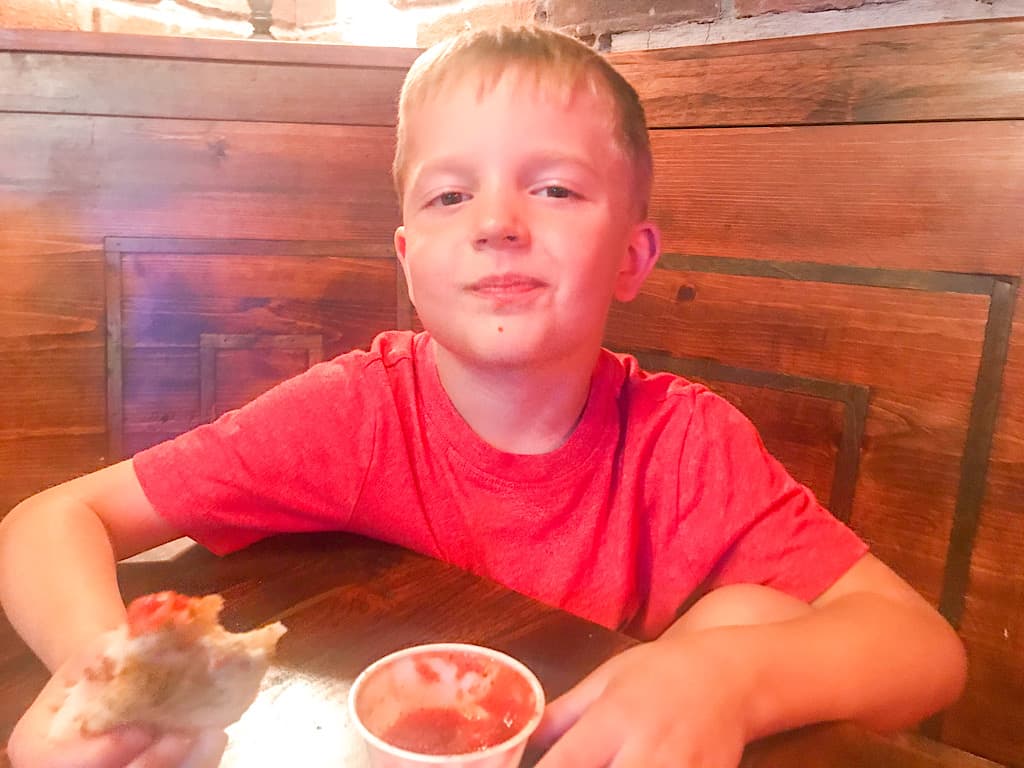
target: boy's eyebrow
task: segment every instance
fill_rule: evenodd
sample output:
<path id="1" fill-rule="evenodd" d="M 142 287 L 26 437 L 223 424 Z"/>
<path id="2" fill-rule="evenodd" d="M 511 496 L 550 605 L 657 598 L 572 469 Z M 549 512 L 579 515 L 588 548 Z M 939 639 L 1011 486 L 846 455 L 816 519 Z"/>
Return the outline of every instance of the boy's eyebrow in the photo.
<path id="1" fill-rule="evenodd" d="M 523 166 L 529 173 L 552 166 L 570 166 L 590 174 L 596 174 L 597 170 L 588 157 L 573 153 L 557 152 L 539 152 L 526 158 Z M 427 161 L 416 170 L 412 182 L 413 187 L 421 179 L 438 174 L 448 174 L 456 176 L 475 176 L 476 172 L 473 168 L 473 164 L 465 159 L 455 156 L 437 158 Z"/>
<path id="2" fill-rule="evenodd" d="M 528 169 L 533 170 L 545 168 L 552 166 L 571 166 L 591 174 L 598 173 L 594 163 L 586 156 L 572 153 L 552 152 L 543 152 L 529 157 L 525 165 Z"/>
<path id="3" fill-rule="evenodd" d="M 461 158 L 454 156 L 435 158 L 425 162 L 418 168 L 413 168 L 413 173 L 410 177 L 410 188 L 417 186 L 421 179 L 440 174 L 452 175 L 461 177 L 474 175 L 471 165 L 472 164 Z"/>

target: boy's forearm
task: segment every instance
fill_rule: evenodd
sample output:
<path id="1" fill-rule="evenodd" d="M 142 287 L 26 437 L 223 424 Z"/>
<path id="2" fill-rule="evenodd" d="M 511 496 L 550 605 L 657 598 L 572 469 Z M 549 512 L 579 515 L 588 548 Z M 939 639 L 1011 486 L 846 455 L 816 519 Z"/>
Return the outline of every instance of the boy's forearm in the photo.
<path id="1" fill-rule="evenodd" d="M 60 492 L 47 491 L 20 504 L 0 522 L 0 602 L 10 622 L 31 648 L 52 671 L 72 653 L 100 633 L 116 626 L 124 620 L 125 611 L 117 585 L 115 559 L 107 532 L 99 518 L 82 502 Z"/>
<path id="2" fill-rule="evenodd" d="M 793 616 L 772 623 L 705 628 L 692 632 L 669 629 L 658 642 L 696 642 L 715 659 L 727 679 L 743 688 L 747 705 L 744 715 L 749 741 L 809 723 L 834 720 L 853 720 L 877 730 L 888 731 L 909 727 L 955 700 L 963 687 L 965 669 L 962 645 L 953 630 L 934 610 L 866 592 L 843 596 L 820 608 L 786 611 Z"/>

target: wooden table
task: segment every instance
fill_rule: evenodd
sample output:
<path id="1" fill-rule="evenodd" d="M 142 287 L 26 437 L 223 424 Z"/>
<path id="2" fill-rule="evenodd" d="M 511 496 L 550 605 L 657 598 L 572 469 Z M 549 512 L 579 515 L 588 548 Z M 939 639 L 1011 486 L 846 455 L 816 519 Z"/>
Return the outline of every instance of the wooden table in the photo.
<path id="1" fill-rule="evenodd" d="M 224 624 L 235 632 L 279 619 L 289 627 L 257 701 L 228 732 L 231 738 L 222 768 L 255 768 L 283 766 L 363 768 L 367 761 L 357 734 L 348 722 L 345 706 L 348 689 L 357 673 L 376 658 L 402 647 L 423 642 L 460 641 L 488 645 L 516 656 L 536 671 L 550 699 L 557 696 L 604 660 L 634 644 L 634 640 L 546 606 L 460 570 L 410 552 L 350 535 L 280 536 L 223 559 L 194 546 L 167 561 L 121 564 L 119 575 L 125 597 L 170 588 L 195 594 L 217 591 L 225 596 Z M 786 734 L 749 746 L 742 762 L 745 768 L 880 766 L 896 768 L 992 768 L 993 763 L 911 734 L 884 738 L 849 725 L 825 725 Z M 4 620 L 0 622 L 0 742 L 5 744 L 15 722 L 45 682 L 46 673 Z M 0 767 L 9 765 L 5 752 L 0 754 Z"/>

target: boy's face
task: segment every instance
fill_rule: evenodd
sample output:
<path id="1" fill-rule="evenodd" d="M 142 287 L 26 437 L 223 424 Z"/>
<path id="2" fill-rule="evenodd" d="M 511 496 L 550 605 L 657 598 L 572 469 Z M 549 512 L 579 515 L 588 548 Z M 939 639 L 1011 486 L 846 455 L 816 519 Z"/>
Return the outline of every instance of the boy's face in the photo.
<path id="1" fill-rule="evenodd" d="M 445 87 L 441 96 L 414 108 L 409 132 L 403 205 L 404 225 L 395 232 L 395 244 L 419 317 L 440 345 L 469 364 L 518 367 L 592 365 L 612 299 L 631 300 L 658 257 L 658 232 L 651 223 L 636 221 L 633 174 L 628 159 L 613 138 L 610 98 L 580 87 L 568 98 L 512 71 L 504 74 L 492 90 L 480 91 L 478 79 L 468 76 Z"/>

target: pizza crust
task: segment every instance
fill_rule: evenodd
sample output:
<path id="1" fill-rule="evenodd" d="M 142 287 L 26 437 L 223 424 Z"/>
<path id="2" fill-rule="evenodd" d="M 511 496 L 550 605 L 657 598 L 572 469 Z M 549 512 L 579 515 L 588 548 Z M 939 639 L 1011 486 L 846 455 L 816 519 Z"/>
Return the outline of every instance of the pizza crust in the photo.
<path id="1" fill-rule="evenodd" d="M 50 739 L 99 733 L 130 722 L 166 730 L 221 729 L 236 721 L 255 699 L 277 642 L 286 630 L 280 622 L 245 633 L 229 633 L 216 620 L 224 601 L 218 594 L 188 599 L 188 611 L 163 625 L 141 631 L 127 623 L 103 636 L 103 651 L 68 690 L 66 698 L 52 720 Z"/>

